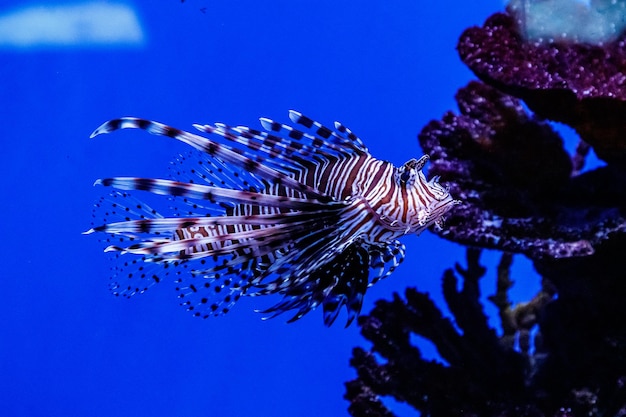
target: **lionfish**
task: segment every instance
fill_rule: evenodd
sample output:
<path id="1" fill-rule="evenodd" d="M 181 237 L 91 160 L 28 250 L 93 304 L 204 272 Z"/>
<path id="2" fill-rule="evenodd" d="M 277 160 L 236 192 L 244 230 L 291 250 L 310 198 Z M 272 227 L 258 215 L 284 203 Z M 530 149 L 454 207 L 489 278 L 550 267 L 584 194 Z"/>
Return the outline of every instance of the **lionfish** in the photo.
<path id="1" fill-rule="evenodd" d="M 262 131 L 243 126 L 211 125 L 193 125 L 203 136 L 144 119 L 126 117 L 108 121 L 96 129 L 91 137 L 121 129 L 134 128 L 175 139 L 195 148 L 195 155 L 175 161 L 175 180 L 128 177 L 100 179 L 94 183 L 119 189 L 96 204 L 96 213 L 104 211 L 104 222 L 84 233 L 105 232 L 106 252 L 113 252 L 119 260 L 113 274 L 112 292 L 127 297 L 143 292 L 166 277 L 174 277 L 182 304 L 197 317 L 226 314 L 241 296 L 278 294 L 283 297 L 275 306 L 262 311 L 270 317 L 295 309 L 291 323 L 321 305 L 325 325 L 332 325 L 344 305 L 348 314 L 347 327 L 359 313 L 366 289 L 392 273 L 405 257 L 405 246 L 396 239 L 410 233 L 420 233 L 431 225 L 440 226 L 443 215 L 457 203 L 435 177 L 428 181 L 421 170 L 430 157 L 411 159 L 400 167 L 372 157 L 361 139 L 343 124 L 336 122 L 332 130 L 294 110 L 288 115 L 297 128 L 261 117 Z M 172 216 L 164 216 L 127 192 L 137 190 L 173 197 L 181 203 Z"/>

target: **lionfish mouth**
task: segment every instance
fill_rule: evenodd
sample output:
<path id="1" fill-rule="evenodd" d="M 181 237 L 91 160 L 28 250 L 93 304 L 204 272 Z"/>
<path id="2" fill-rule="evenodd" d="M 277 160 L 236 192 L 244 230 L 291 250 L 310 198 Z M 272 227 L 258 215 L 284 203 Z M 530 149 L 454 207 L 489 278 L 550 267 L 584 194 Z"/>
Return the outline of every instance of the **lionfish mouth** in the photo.
<path id="1" fill-rule="evenodd" d="M 450 211 L 454 206 L 461 204 L 461 200 L 456 200 L 451 196 L 449 194 L 447 198 L 437 203 L 432 213 L 433 220 L 444 215 Z"/>

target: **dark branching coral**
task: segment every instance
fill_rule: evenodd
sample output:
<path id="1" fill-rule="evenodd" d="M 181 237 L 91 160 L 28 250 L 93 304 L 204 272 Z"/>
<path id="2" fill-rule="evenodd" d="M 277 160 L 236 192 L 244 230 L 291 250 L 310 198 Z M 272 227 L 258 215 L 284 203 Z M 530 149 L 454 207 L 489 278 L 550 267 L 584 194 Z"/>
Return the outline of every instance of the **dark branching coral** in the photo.
<path id="1" fill-rule="evenodd" d="M 577 406 L 590 408 L 591 415 L 626 416 L 626 302 L 626 287 L 623 283 L 626 269 L 626 238 L 618 236 L 601 246 L 594 255 L 587 257 L 535 262 L 535 266 L 540 274 L 554 284 L 558 292 L 558 299 L 545 306 L 540 324 L 543 337 L 543 348 L 549 353 L 544 363 L 537 370 L 537 388 L 545 397 L 575 399 Z"/>
<path id="2" fill-rule="evenodd" d="M 443 292 L 454 321 L 445 317 L 427 294 L 408 288 L 403 299 L 396 295 L 392 301 L 379 301 L 371 314 L 359 319 L 363 335 L 373 343 L 370 352 L 356 347 L 351 361 L 359 376 L 347 384 L 346 398 L 351 401 L 350 412 L 355 416 L 391 416 L 379 396 L 391 396 L 431 416 L 626 416 L 626 238 L 626 49 L 623 36 L 602 45 L 527 41 L 521 33 L 515 16 L 496 13 L 480 28 L 470 28 L 462 35 L 458 49 L 463 60 L 483 82 L 472 82 L 457 93 L 458 113 L 448 112 L 439 120 L 430 122 L 418 136 L 422 147 L 432 157 L 428 175 L 438 175 L 462 203 L 450 212 L 445 229 L 435 232 L 447 239 L 471 247 L 489 248 L 527 255 L 543 278 L 541 291 L 526 303 L 513 306 L 508 296 L 511 255 L 505 252 L 498 273 L 497 289 L 490 299 L 498 308 L 502 324 L 501 338 L 488 326 L 478 296 L 478 280 L 485 273 L 478 263 L 478 251 L 468 250 L 468 268 L 444 271 Z M 558 120 L 574 127 L 582 139 L 573 157 L 564 150 L 561 138 L 544 119 Z M 433 342 L 446 363 L 425 360 L 409 338 L 414 333 Z M 585 156 L 591 147 L 608 165 L 580 174 Z M 531 328 L 539 328 L 531 350 Z M 463 278 L 462 290 L 457 290 L 457 274 Z M 525 111 L 522 101 L 535 113 Z"/>
<path id="3" fill-rule="evenodd" d="M 371 352 L 355 347 L 351 364 L 357 371 L 358 378 L 347 383 L 346 398 L 351 401 L 350 411 L 353 416 L 394 416 L 380 401 L 379 396 L 392 396 L 398 401 L 407 403 L 427 416 L 560 416 L 626 415 L 626 343 L 623 319 L 626 309 L 623 300 L 626 295 L 626 288 L 619 290 L 611 302 L 599 306 L 589 305 L 589 294 L 606 300 L 607 285 L 614 281 L 616 269 L 611 266 L 600 271 L 602 277 L 589 285 L 589 274 L 598 272 L 595 266 L 601 259 L 613 266 L 615 253 L 600 251 L 591 257 L 558 261 L 559 267 L 544 265 L 541 271 L 547 276 L 539 293 L 530 302 L 512 306 L 506 293 L 510 284 L 510 255 L 505 254 L 499 267 L 496 293 L 490 299 L 499 307 L 504 333 L 500 339 L 488 325 L 480 303 L 478 281 L 485 272 L 478 262 L 478 249 L 468 249 L 468 268 L 464 269 L 457 265 L 456 272 L 464 278 L 461 290 L 457 290 L 457 277 L 452 269 L 446 270 L 443 277 L 443 293 L 455 323 L 444 316 L 428 295 L 410 288 L 405 291 L 406 301 L 395 295 L 392 301 L 378 301 L 370 315 L 359 319 L 363 335 L 372 342 Z M 409 343 L 411 334 L 419 335 L 433 342 L 445 363 L 423 359 L 418 348 Z M 541 326 L 532 353 L 523 346 L 529 339 L 528 329 L 539 322 Z M 574 280 L 576 284 L 561 292 L 556 300 L 551 278 L 556 278 L 559 287 L 565 287 L 562 280 Z M 522 352 L 513 349 L 516 334 Z M 387 361 L 380 364 L 377 355 Z"/>
<path id="4" fill-rule="evenodd" d="M 357 369 L 358 379 L 347 384 L 347 398 L 353 402 L 350 409 L 353 416 L 386 416 L 388 412 L 376 398 L 365 394 L 373 391 L 381 395 L 392 395 L 399 401 L 406 402 L 426 415 L 445 416 L 499 415 L 506 410 L 517 410 L 520 415 L 540 415 L 529 401 L 530 395 L 526 387 L 527 364 L 522 355 L 501 343 L 494 330 L 489 327 L 479 299 L 478 281 L 485 272 L 478 262 L 479 250 L 468 250 L 468 268 L 464 269 L 457 265 L 456 272 L 464 278 L 461 290 L 457 289 L 457 277 L 452 269 L 446 270 L 443 279 L 443 293 L 457 325 L 444 316 L 427 294 L 408 288 L 405 293 L 406 301 L 395 295 L 392 301 L 379 301 L 369 316 L 360 319 L 363 335 L 374 344 L 371 353 L 356 347 L 351 364 Z M 410 344 L 411 332 L 431 340 L 447 364 L 425 360 L 418 349 Z M 377 363 L 375 353 L 388 360 L 385 364 Z M 374 413 L 368 404 L 376 404 Z"/>

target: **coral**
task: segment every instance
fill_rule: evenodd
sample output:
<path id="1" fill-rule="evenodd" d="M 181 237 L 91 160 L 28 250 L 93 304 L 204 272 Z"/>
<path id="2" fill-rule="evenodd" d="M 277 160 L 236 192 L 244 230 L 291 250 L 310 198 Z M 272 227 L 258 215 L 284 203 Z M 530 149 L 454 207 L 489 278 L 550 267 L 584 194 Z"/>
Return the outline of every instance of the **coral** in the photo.
<path id="1" fill-rule="evenodd" d="M 626 260 L 624 256 L 626 239 L 619 235 L 600 247 L 593 256 L 560 260 L 547 260 L 535 263 L 536 270 L 546 279 L 553 283 L 558 293 L 558 298 L 544 308 L 540 322 L 543 346 L 549 354 L 541 367 L 537 370 L 538 386 L 541 390 L 562 393 L 574 390 L 594 393 L 594 408 L 603 409 L 603 415 L 617 415 L 618 408 L 626 412 L 626 324 L 623 319 L 626 315 L 626 287 L 623 283 Z"/>
<path id="2" fill-rule="evenodd" d="M 354 417 L 369 416 L 394 416 L 380 401 L 380 396 L 392 396 L 398 401 L 407 403 L 427 416 L 537 416 L 625 415 L 626 409 L 626 343 L 623 320 L 626 307 L 621 303 L 610 303 L 598 309 L 585 303 L 580 293 L 561 292 L 558 299 L 554 299 L 554 289 L 547 278 L 541 291 L 530 301 L 512 307 L 506 293 L 510 285 L 510 256 L 505 254 L 499 267 L 497 290 L 491 298 L 500 308 L 504 332 L 500 338 L 488 325 L 480 303 L 478 281 L 485 272 L 478 262 L 479 250 L 468 248 L 467 269 L 456 266 L 456 273 L 463 277 L 462 289 L 457 291 L 457 276 L 452 269 L 445 270 L 442 281 L 444 297 L 455 320 L 447 319 L 426 293 L 408 287 L 404 301 L 397 293 L 391 301 L 379 300 L 370 315 L 358 318 L 362 333 L 373 344 L 370 351 L 354 348 L 351 364 L 357 371 L 357 379 L 347 383 L 346 397 L 351 403 L 349 410 Z M 603 253 L 569 263 L 564 272 L 561 260 L 557 269 L 545 265 L 543 271 L 548 276 L 576 280 L 580 289 L 597 295 L 612 278 L 603 279 L 598 285 L 587 285 L 598 256 L 612 258 L 615 253 Z M 445 363 L 424 359 L 418 348 L 410 343 L 411 334 L 422 336 L 434 344 Z M 517 332 L 528 330 L 538 322 L 542 323 L 532 351 L 525 349 L 522 333 L 519 340 L 521 352 L 514 349 L 511 336 Z M 613 318 L 610 324 L 599 325 L 598 318 Z M 626 293 L 624 288 L 613 301 L 622 300 Z"/>
<path id="3" fill-rule="evenodd" d="M 525 254 L 534 259 L 591 255 L 597 246 L 615 234 L 623 234 L 626 230 L 626 217 L 618 208 L 626 198 L 626 178 L 611 166 L 574 176 L 573 171 L 581 167 L 580 155 L 575 155 L 576 168 L 563 146 L 561 138 L 548 124 L 527 113 L 523 108 L 519 100 L 479 82 L 472 82 L 457 93 L 460 114 L 446 113 L 441 120 L 431 122 L 418 134 L 423 150 L 431 156 L 430 174 L 441 176 L 442 182 L 448 185 L 452 194 L 464 202 L 448 215 L 445 228 L 438 232 L 442 237 L 461 243 Z"/>
<path id="4" fill-rule="evenodd" d="M 626 143 L 623 139 L 626 133 L 626 46 L 624 35 L 604 45 L 594 45 L 570 42 L 527 42 L 520 32 L 519 20 L 508 14 L 496 14 L 487 20 L 482 28 L 470 28 L 463 33 L 458 44 L 458 50 L 462 60 L 480 79 L 506 93 L 521 99 L 540 117 L 565 123 L 575 128 L 582 138 L 592 146 L 600 158 L 610 163 L 623 164 L 626 160 Z"/>
<path id="5" fill-rule="evenodd" d="M 419 135 L 420 144 L 431 157 L 428 175 L 437 176 L 462 203 L 449 213 L 444 229 L 432 231 L 440 236 L 468 247 L 467 266 L 444 271 L 442 283 L 444 297 L 452 318 L 447 318 L 428 295 L 410 287 L 403 298 L 396 294 L 391 301 L 380 300 L 369 315 L 358 318 L 363 336 L 373 344 L 369 350 L 354 348 L 351 364 L 357 371 L 357 378 L 345 384 L 352 416 L 393 416 L 380 399 L 389 396 L 429 416 L 506 416 L 559 417 L 582 416 L 626 416 L 626 287 L 623 283 L 626 266 L 626 64 L 624 36 L 593 45 L 562 40 L 529 40 L 520 28 L 520 17 L 512 7 L 510 13 L 491 16 L 482 28 L 470 28 L 462 34 L 458 48 L 462 59 L 482 81 L 474 81 L 457 92 L 458 113 L 449 112 L 425 126 Z M 501 323 L 501 334 L 489 327 L 480 299 L 478 282 L 484 274 L 477 247 L 503 251 L 493 295 L 487 298 L 497 307 Z M 528 301 L 514 305 L 507 293 L 514 283 L 510 270 L 514 252 L 529 257 L 542 278 L 540 291 Z M 568 123 L 580 134 L 580 142 L 571 157 L 564 148 L 562 139 L 545 119 Z M 426 360 L 412 341 L 412 334 L 426 338 L 436 346 L 442 361 Z M 585 157 L 592 149 L 608 165 L 584 172 Z M 460 291 L 457 287 L 459 275 L 463 279 Z"/>
<path id="6" fill-rule="evenodd" d="M 497 286 L 496 293 L 488 298 L 498 309 L 502 330 L 501 342 L 505 347 L 513 349 L 517 341 L 521 353 L 526 357 L 530 364 L 534 364 L 534 356 L 542 352 L 541 334 L 535 338 L 534 347 L 536 351 L 531 356 L 531 331 L 538 323 L 538 319 L 547 305 L 553 300 L 556 290 L 549 280 L 543 278 L 541 289 L 530 301 L 521 303 L 514 306 L 508 296 L 508 291 L 514 285 L 510 275 L 510 269 L 514 255 L 507 253 L 503 253 L 498 268 Z"/>
<path id="7" fill-rule="evenodd" d="M 407 289 L 404 301 L 396 294 L 392 301 L 378 301 L 370 315 L 359 319 L 363 335 L 374 344 L 372 350 L 367 352 L 360 348 L 354 349 L 351 365 L 357 369 L 358 379 L 347 384 L 348 390 L 347 398 L 353 402 L 350 409 L 353 416 L 370 415 L 362 412 L 362 397 L 355 394 L 372 390 L 380 395 L 392 395 L 399 401 L 408 403 L 426 415 L 439 416 L 472 415 L 498 415 L 507 409 L 518 409 L 519 415 L 538 416 L 533 406 L 527 406 L 525 384 L 526 364 L 522 355 L 503 345 L 493 329 L 489 328 L 479 300 L 480 293 L 478 283 L 485 271 L 478 263 L 479 251 L 470 249 L 468 253 L 468 268 L 464 269 L 457 265 L 456 272 L 464 278 L 461 290 L 457 290 L 457 276 L 452 269 L 445 270 L 443 278 L 443 288 L 445 299 L 455 319 L 455 323 L 445 317 L 428 295 L 411 288 Z M 410 344 L 411 332 L 431 341 L 447 364 L 423 359 L 418 348 Z M 384 365 L 377 362 L 376 353 L 388 361 Z M 372 402 L 372 397 L 364 397 L 368 402 Z M 387 415 L 380 411 L 376 415 Z"/>

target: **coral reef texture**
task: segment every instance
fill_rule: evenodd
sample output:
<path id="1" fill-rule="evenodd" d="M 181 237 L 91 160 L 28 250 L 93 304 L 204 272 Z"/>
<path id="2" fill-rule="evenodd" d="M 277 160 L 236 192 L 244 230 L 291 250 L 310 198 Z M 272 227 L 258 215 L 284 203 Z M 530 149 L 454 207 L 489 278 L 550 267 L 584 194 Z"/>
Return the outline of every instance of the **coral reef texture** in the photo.
<path id="1" fill-rule="evenodd" d="M 445 270 L 442 281 L 443 294 L 452 317 L 447 318 L 426 293 L 410 288 L 390 301 L 380 300 L 370 314 L 359 318 L 363 336 L 373 344 L 370 350 L 354 348 L 351 364 L 357 371 L 356 379 L 345 384 L 352 416 L 394 416 L 381 399 L 386 396 L 409 405 L 428 416 L 626 416 L 626 284 L 626 157 L 626 48 L 624 36 L 596 45 L 571 42 L 525 39 L 521 16 L 511 10 L 491 16 L 482 27 L 466 29 L 457 45 L 462 61 L 480 78 L 457 91 L 458 112 L 451 111 L 426 125 L 419 134 L 420 145 L 432 157 L 428 175 L 437 175 L 463 203 L 450 212 L 444 229 L 432 231 L 449 240 L 467 246 L 467 266 Z M 479 263 L 480 247 L 503 251 L 493 295 L 488 298 L 498 308 L 502 330 L 491 329 L 483 312 L 478 282 L 486 271 Z M 515 253 L 529 257 L 542 278 L 541 290 L 529 302 L 512 305 L 507 293 L 513 284 L 510 268 Z M 580 135 L 580 143 L 571 156 L 564 148 L 561 138 L 548 121 L 566 123 Z M 412 339 L 413 334 L 432 341 L 443 360 L 426 360 Z M 584 171 L 585 155 L 592 149 L 607 165 Z"/>
<path id="2" fill-rule="evenodd" d="M 608 162 L 626 163 L 626 143 L 623 139 L 626 129 L 626 71 L 626 44 L 623 36 L 603 46 L 561 42 L 557 43 L 527 42 L 521 34 L 517 20 L 512 15 L 496 14 L 487 20 L 483 28 L 470 28 L 462 34 L 458 47 L 461 58 L 480 79 L 504 92 L 522 99 L 538 116 L 565 123 L 575 128 L 582 138 L 593 146 L 599 157 Z"/>

